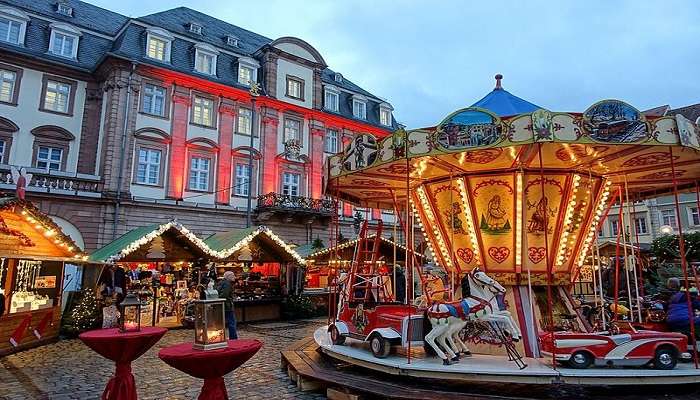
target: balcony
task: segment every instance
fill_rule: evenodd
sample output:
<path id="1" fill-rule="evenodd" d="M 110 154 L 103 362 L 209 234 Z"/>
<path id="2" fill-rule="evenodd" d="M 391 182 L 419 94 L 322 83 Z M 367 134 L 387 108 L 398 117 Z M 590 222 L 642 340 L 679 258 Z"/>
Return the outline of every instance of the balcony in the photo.
<path id="1" fill-rule="evenodd" d="M 276 214 L 284 217 L 287 221 L 291 221 L 295 216 L 308 217 L 330 217 L 337 211 L 337 204 L 334 200 L 328 199 L 315 199 L 306 197 L 285 195 L 277 193 L 269 193 L 258 197 L 257 206 L 258 220 L 264 221 Z"/>
<path id="2" fill-rule="evenodd" d="M 102 197 L 101 191 L 102 187 L 101 180 L 99 176 L 76 173 L 69 173 L 57 171 L 49 171 L 32 168 L 26 168 L 28 174 L 33 174 L 25 190 L 30 194 L 41 193 L 48 193 L 60 195 L 78 196 L 96 198 Z M 16 184 L 12 176 L 11 169 L 9 165 L 0 165 L 0 189 L 6 191 L 14 191 L 16 188 Z"/>

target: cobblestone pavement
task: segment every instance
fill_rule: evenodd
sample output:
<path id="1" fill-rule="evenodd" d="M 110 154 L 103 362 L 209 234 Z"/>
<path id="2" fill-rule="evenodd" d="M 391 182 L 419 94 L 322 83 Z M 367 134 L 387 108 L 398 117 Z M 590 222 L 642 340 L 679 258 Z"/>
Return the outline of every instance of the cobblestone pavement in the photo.
<path id="1" fill-rule="evenodd" d="M 98 399 L 114 370 L 114 364 L 93 352 L 78 339 L 72 339 L 21 352 L 0 359 L 0 399 L 5 400 L 49 399 L 54 400 L 87 399 Z M 295 385 L 280 368 L 280 351 L 295 341 L 311 334 L 325 320 L 288 323 L 265 324 L 241 327 L 238 334 L 242 338 L 257 338 L 264 342 L 262 349 L 244 365 L 225 377 L 225 381 L 230 397 L 248 400 L 271 399 L 325 399 L 324 395 L 298 391 Z M 166 365 L 156 356 L 160 348 L 177 343 L 192 340 L 193 330 L 170 330 L 156 345 L 132 364 L 140 400 L 152 400 L 196 399 L 203 382 Z"/>

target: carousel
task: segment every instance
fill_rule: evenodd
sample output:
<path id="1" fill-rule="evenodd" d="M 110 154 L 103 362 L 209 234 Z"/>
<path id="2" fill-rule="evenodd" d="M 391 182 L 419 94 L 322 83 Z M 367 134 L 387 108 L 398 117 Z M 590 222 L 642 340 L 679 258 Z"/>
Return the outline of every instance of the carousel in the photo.
<path id="1" fill-rule="evenodd" d="M 359 135 L 339 154 L 329 157 L 327 164 L 326 194 L 364 208 L 393 210 L 398 216 L 408 252 L 417 242 L 425 242 L 444 280 L 444 289 L 434 294 L 423 264 L 407 256 L 407 295 L 404 303 L 374 298 L 371 275 L 378 273 L 358 251 L 347 278 L 334 284 L 339 298 L 338 313 L 329 317 L 329 325 L 315 332 L 314 341 L 327 356 L 382 373 L 442 380 L 609 385 L 687 383 L 700 381 L 693 335 L 645 330 L 640 316 L 617 317 L 594 326 L 584 319 L 571 294 L 582 273 L 602 297 L 596 233 L 613 204 L 621 204 L 615 277 L 627 276 L 628 282 L 637 282 L 639 252 L 629 223 L 635 201 L 669 194 L 676 197 L 676 219 L 680 220 L 679 192 L 696 192 L 700 174 L 700 131 L 695 123 L 680 115 L 647 115 L 621 100 L 602 100 L 582 112 L 550 111 L 512 95 L 502 88 L 499 74 L 495 90 L 473 105 L 450 114 L 434 127 L 398 131 L 382 140 L 368 134 Z M 682 260 L 686 289 L 698 282 L 694 271 Z M 628 299 L 640 298 L 633 285 L 627 285 Z M 622 294 L 615 290 L 615 306 Z"/>

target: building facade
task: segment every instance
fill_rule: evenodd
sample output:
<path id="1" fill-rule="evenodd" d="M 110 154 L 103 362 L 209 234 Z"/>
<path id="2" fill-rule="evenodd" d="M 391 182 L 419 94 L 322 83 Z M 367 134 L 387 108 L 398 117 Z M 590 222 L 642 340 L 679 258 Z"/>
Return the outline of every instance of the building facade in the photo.
<path id="1" fill-rule="evenodd" d="M 327 242 L 329 221 L 337 205 L 324 199 L 322 170 L 326 155 L 337 152 L 358 133 L 386 136 L 397 127 L 390 104 L 330 69 L 319 52 L 300 38 L 284 37 L 273 40 L 193 10 L 181 7 L 133 19 L 83 2 L 40 0 L 0 0 L 0 190 L 13 191 L 16 185 L 9 170 L 13 166 L 33 175 L 27 187 L 28 197 L 52 217 L 87 250 L 94 250 L 133 228 L 174 218 L 201 235 L 245 226 L 250 193 L 255 224 L 266 224 L 291 243 L 304 244 L 318 237 Z M 351 235 L 354 210 L 350 205 L 340 205 L 345 235 Z M 364 214 L 369 218 L 392 218 L 376 210 Z"/>

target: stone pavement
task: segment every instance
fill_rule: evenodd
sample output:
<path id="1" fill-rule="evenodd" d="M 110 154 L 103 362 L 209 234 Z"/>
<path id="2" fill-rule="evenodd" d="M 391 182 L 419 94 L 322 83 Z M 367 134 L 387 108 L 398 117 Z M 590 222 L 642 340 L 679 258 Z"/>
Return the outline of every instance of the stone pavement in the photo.
<path id="1" fill-rule="evenodd" d="M 114 370 L 114 364 L 93 352 L 78 339 L 71 339 L 18 353 L 0 359 L 0 400 L 54 399 L 59 400 L 84 399 L 98 399 Z M 326 322 L 321 320 L 286 323 L 262 324 L 244 326 L 239 329 L 239 337 L 244 338 L 257 338 L 264 342 L 262 349 L 244 365 L 224 378 L 231 398 L 251 400 L 274 399 L 325 399 L 324 395 L 299 391 L 296 386 L 280 368 L 280 351 L 295 341 L 311 334 L 320 325 Z M 154 347 L 132 364 L 140 400 L 196 399 L 203 382 L 168 366 L 156 356 L 161 347 L 185 341 L 192 341 L 193 330 L 170 330 Z"/>

